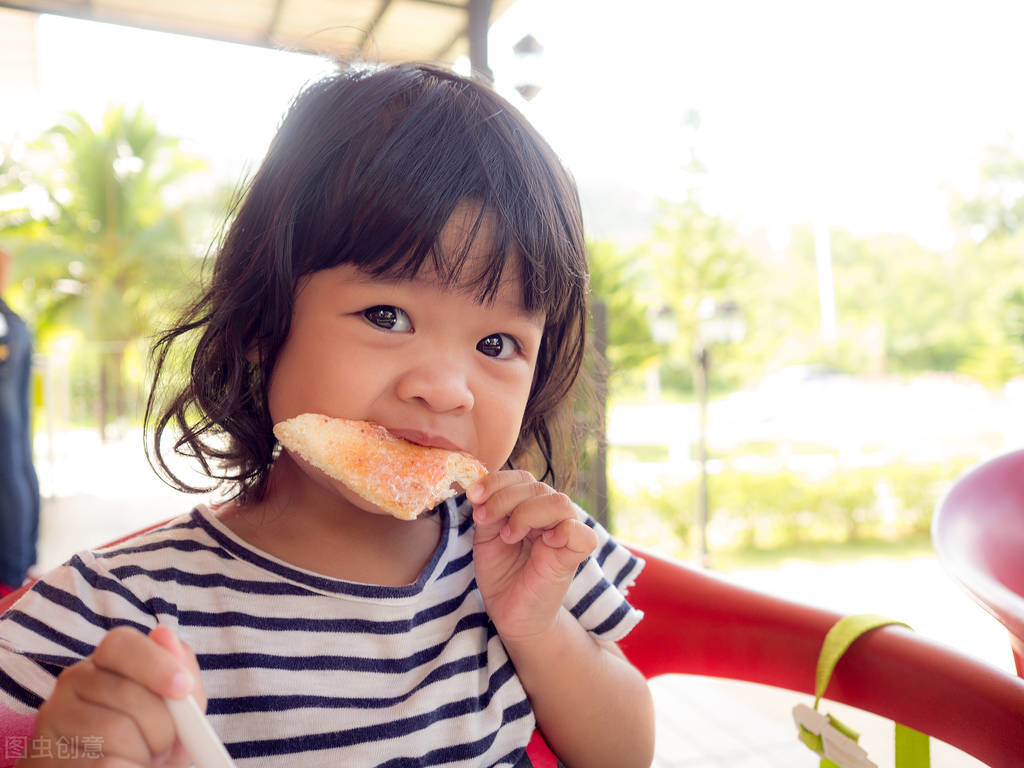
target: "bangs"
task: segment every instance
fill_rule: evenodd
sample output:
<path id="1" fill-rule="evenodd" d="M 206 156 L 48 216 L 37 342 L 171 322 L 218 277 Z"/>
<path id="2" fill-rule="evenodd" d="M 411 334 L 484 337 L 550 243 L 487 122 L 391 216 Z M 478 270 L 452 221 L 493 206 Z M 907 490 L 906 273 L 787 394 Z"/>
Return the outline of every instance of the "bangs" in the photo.
<path id="1" fill-rule="evenodd" d="M 504 280 L 516 280 L 523 288 L 518 292 L 522 309 L 528 312 L 552 310 L 541 299 L 551 293 L 546 284 L 553 270 L 542 261 L 535 263 L 524 257 L 514 233 L 495 214 L 476 203 L 463 203 L 456 207 L 437 235 L 431 239 L 421 237 L 410 247 L 396 247 L 384 258 L 370 259 L 366 263 L 354 258 L 351 262 L 370 275 L 396 281 L 411 279 L 425 272 L 442 288 L 457 290 L 471 296 L 482 305 L 494 302 Z"/>
<path id="2" fill-rule="evenodd" d="M 471 290 L 482 303 L 493 300 L 503 279 L 518 278 L 525 310 L 553 312 L 568 285 L 587 283 L 581 224 L 564 203 L 575 198 L 575 189 L 561 165 L 525 119 L 497 97 L 444 74 L 420 70 L 386 70 L 373 74 L 374 88 L 361 88 L 367 78 L 358 75 L 341 82 L 345 112 L 334 119 L 352 127 L 329 158 L 310 159 L 311 165 L 319 161 L 318 196 L 305 210 L 317 212 L 296 223 L 296 262 L 303 274 L 347 262 L 373 275 L 408 280 L 427 268 L 442 286 Z M 471 251 L 485 258 L 467 258 Z"/>

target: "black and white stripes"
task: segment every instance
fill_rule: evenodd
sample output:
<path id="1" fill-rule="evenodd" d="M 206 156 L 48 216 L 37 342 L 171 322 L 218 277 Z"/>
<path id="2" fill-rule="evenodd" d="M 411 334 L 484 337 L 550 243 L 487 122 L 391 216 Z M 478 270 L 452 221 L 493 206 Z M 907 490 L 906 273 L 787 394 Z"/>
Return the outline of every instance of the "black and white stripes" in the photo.
<path id="1" fill-rule="evenodd" d="M 114 547 L 80 554 L 49 575 L 0 619 L 0 705 L 18 712 L 33 712 L 48 695 L 59 672 L 90 652 L 112 626 L 127 625 L 146 631 L 160 623 L 170 626 L 195 651 L 201 667 L 210 720 L 239 766 L 303 765 L 308 766 L 515 766 L 535 726 L 528 700 L 486 612 L 473 576 L 471 506 L 461 496 L 437 508 L 443 534 L 431 560 L 415 584 L 385 587 L 341 581 L 293 567 L 244 543 L 204 508 Z M 564 603 L 586 629 L 609 640 L 619 640 L 641 619 L 623 595 L 644 565 L 587 517 L 601 539 L 598 551 L 580 567 Z"/>

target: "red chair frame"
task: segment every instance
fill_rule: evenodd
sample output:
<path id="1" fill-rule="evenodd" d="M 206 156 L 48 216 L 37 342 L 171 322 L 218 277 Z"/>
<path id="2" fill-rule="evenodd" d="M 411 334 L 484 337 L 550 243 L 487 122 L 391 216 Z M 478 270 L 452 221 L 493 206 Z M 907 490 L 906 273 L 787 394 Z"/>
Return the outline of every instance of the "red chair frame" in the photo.
<path id="1" fill-rule="evenodd" d="M 731 583 L 723 578 L 643 550 L 630 547 L 647 561 L 646 568 L 628 594 L 631 603 L 645 612 L 645 618 L 619 645 L 647 678 L 670 672 L 743 680 L 813 695 L 817 661 L 826 632 L 843 615 L 770 596 Z M 1019 768 L 1024 762 L 1024 681 L 897 625 L 876 629 L 854 642 L 835 668 L 826 697 L 892 719 L 950 744 L 996 768 Z M 554 767 L 554 759 L 538 737 L 528 750 L 536 768 Z"/>
<path id="2" fill-rule="evenodd" d="M 644 550 L 631 548 L 648 562 L 644 571 L 629 593 L 630 601 L 647 615 L 621 644 L 622 650 L 647 678 L 668 673 L 685 673 L 749 681 L 813 695 L 816 664 L 825 634 L 842 615 L 742 588 L 720 577 Z M 1024 754 L 1024 681 L 897 625 L 874 630 L 853 644 L 836 667 L 826 694 L 829 698 L 899 722 L 955 746 L 995 768 L 1020 768 Z M 538 733 L 527 748 L 535 768 L 554 767 L 555 759 Z M 0 601 L 0 612 L 6 610 L 20 595 L 20 591 Z"/>

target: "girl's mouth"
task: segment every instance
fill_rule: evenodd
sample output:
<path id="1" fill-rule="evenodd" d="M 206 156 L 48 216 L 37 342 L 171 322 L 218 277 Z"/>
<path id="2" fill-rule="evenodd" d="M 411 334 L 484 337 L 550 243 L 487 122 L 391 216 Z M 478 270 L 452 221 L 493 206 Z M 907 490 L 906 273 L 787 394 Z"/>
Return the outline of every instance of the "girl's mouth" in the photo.
<path id="1" fill-rule="evenodd" d="M 463 451 L 460 447 L 443 437 L 415 430 L 399 429 L 388 428 L 388 431 L 393 435 L 412 443 L 426 447 L 440 448 L 451 451 Z"/>

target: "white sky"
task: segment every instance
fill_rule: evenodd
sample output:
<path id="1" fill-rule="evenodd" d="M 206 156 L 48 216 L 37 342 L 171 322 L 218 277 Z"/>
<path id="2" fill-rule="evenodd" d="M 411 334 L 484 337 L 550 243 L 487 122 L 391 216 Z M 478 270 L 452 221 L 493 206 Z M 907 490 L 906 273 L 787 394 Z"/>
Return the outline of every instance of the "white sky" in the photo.
<path id="1" fill-rule="evenodd" d="M 971 184 L 986 144 L 1024 138 L 1024 103 L 1019 81 L 1024 68 L 1024 4 L 1010 0 L 862 0 L 856 3 L 833 0 L 717 0 L 519 0 L 491 30 L 491 60 L 500 89 L 514 99 L 512 43 L 529 31 L 545 45 L 542 92 L 523 107 L 585 186 L 600 183 L 673 197 L 686 186 L 681 168 L 694 135 L 682 123 L 689 109 L 701 113 L 696 151 L 708 170 L 701 189 L 709 206 L 747 225 L 785 234 L 791 224 L 821 218 L 858 232 L 901 231 L 938 247 L 948 242 L 947 215 L 951 191 Z M 27 132 L 47 124 L 60 109 L 75 108 L 97 115 L 107 101 L 142 102 L 160 118 L 163 129 L 189 138 L 229 178 L 256 164 L 293 92 L 325 65 L 314 59 L 254 48 L 43 16 L 40 25 L 40 103 L 23 112 Z"/>
<path id="2" fill-rule="evenodd" d="M 862 0 L 853 3 L 834 0 L 723 0 L 700 2 L 665 0 L 563 0 L 556 5 L 575 12 L 579 28 L 567 26 L 568 13 L 539 12 L 532 19 L 533 34 L 547 46 L 549 84 L 530 107 L 533 117 L 573 166 L 592 174 L 603 165 L 610 176 L 643 180 L 670 195 L 681 188 L 682 115 L 691 107 L 701 113 L 697 152 L 709 170 L 705 197 L 717 208 L 763 226 L 821 217 L 860 231 L 905 231 L 933 244 L 944 243 L 950 192 L 972 182 L 986 144 L 1024 137 L 1024 108 L 1020 79 L 1024 69 L 1024 4 L 1013 0 Z M 513 12 L 546 7 L 544 0 L 520 0 Z"/>

